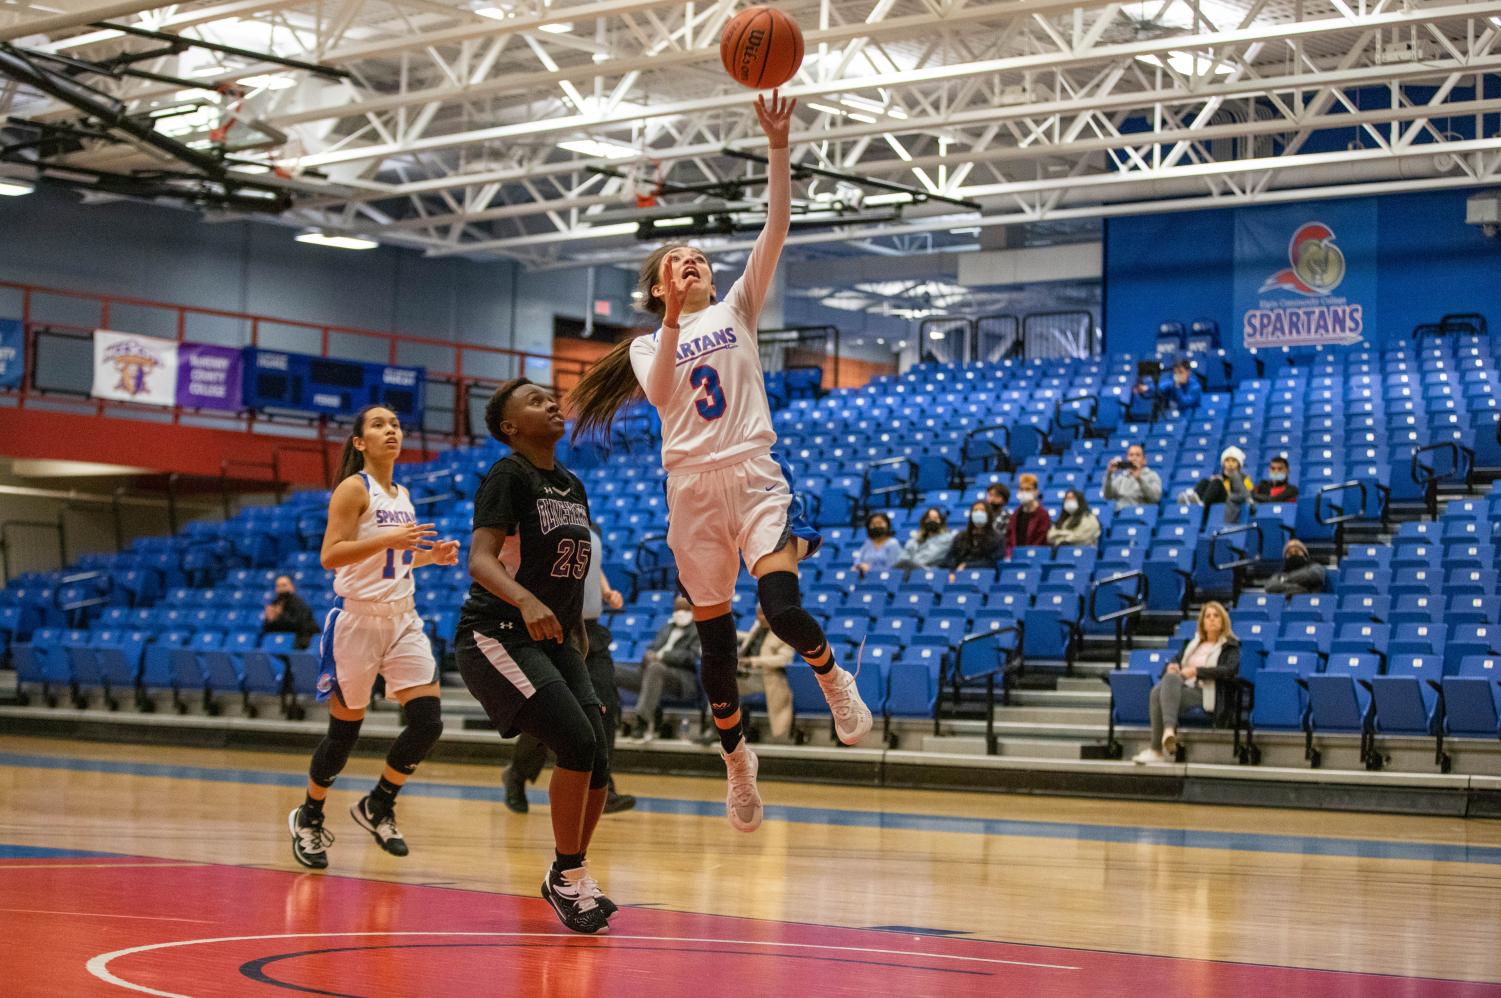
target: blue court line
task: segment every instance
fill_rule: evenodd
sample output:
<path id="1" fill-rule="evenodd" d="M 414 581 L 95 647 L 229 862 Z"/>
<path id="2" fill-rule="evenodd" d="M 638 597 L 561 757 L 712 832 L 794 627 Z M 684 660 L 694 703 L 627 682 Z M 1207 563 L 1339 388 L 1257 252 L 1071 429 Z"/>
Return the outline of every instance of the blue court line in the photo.
<path id="1" fill-rule="evenodd" d="M 1009 837 L 1018 837 L 1284 854 L 1469 863 L 1501 865 L 1501 847 L 1363 839 L 1350 839 L 1121 825 L 1102 825 L 771 805 L 765 806 L 765 819 L 797 823 Z M 303 774 L 33 755 L 0 752 L 0 765 L 273 786 L 301 789 L 307 784 Z M 500 803 L 504 796 L 502 788 L 425 782 L 419 779 L 403 792 L 407 797 L 426 797 Z M 720 802 L 639 797 L 636 809 L 646 813 L 722 818 L 724 810 Z M 531 791 L 528 801 L 546 804 L 545 792 Z"/>
<path id="2" fill-rule="evenodd" d="M 67 858 L 120 858 L 123 854 L 72 849 L 16 845 L 0 843 L 0 859 Z"/>

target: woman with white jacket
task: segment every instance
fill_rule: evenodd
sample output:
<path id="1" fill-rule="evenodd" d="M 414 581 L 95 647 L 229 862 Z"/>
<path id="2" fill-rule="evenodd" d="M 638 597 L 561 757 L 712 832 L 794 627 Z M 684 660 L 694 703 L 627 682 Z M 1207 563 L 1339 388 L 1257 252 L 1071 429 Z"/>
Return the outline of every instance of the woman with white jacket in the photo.
<path id="1" fill-rule="evenodd" d="M 1179 718 L 1200 707 L 1215 718 L 1217 724 L 1228 718 L 1233 698 L 1219 695 L 1218 684 L 1235 678 L 1238 674 L 1240 642 L 1233 632 L 1227 611 L 1220 602 L 1210 601 L 1201 610 L 1196 634 L 1167 666 L 1159 682 L 1150 692 L 1151 744 L 1132 759 L 1137 764 L 1169 762 L 1175 758 L 1178 744 L 1176 728 Z"/>

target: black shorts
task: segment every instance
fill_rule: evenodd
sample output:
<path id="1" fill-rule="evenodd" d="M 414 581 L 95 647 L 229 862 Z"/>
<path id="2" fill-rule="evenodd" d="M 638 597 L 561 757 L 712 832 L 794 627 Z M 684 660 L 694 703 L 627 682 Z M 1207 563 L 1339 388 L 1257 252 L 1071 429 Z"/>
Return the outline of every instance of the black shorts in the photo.
<path id="1" fill-rule="evenodd" d="M 505 627 L 461 622 L 455 649 L 456 662 L 466 686 L 484 708 L 492 723 L 504 738 L 521 734 L 514 724 L 516 713 L 541 688 L 555 682 L 565 683 L 581 706 L 597 708 L 601 705 L 583 658 L 572 644 L 550 641 L 536 642 L 524 633 Z"/>

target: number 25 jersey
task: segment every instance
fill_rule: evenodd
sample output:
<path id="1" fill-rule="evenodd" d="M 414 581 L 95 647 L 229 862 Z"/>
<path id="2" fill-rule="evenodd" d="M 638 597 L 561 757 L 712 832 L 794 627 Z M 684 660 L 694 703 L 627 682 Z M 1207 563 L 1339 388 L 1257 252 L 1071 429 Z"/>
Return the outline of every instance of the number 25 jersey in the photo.
<path id="1" fill-rule="evenodd" d="M 777 439 L 771 420 L 756 336 L 759 306 L 752 313 L 751 292 L 744 279 L 736 281 L 725 298 L 698 312 L 681 317 L 672 394 L 669 403 L 661 408 L 663 465 L 669 473 L 707 469 L 769 452 Z M 661 331 L 637 337 L 632 343 L 629 357 L 638 380 L 644 387 L 661 339 Z"/>
<path id="2" fill-rule="evenodd" d="M 542 470 L 515 452 L 493 464 L 475 497 L 474 529 L 496 529 L 507 533 L 499 558 L 518 583 L 550 609 L 567 632 L 581 622 L 584 587 L 592 552 L 587 496 L 582 482 L 560 464 Z M 523 641 L 528 637 L 520 610 L 475 582 L 462 611 L 463 626 L 498 624 Z"/>

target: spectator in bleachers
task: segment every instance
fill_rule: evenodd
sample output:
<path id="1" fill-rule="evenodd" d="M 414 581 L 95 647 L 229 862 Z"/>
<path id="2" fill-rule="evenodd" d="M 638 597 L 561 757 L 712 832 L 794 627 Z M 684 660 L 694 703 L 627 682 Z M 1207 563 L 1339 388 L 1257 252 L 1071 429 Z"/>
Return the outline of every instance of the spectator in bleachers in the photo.
<path id="1" fill-rule="evenodd" d="M 1282 570 L 1268 581 L 1265 588 L 1267 592 L 1288 596 L 1324 592 L 1327 576 L 1325 567 L 1312 559 L 1302 541 L 1292 537 L 1285 545 Z"/>
<path id="2" fill-rule="evenodd" d="M 1010 508 L 1011 493 L 1008 486 L 1001 482 L 993 482 L 987 488 L 985 494 L 985 502 L 990 515 L 990 521 L 991 525 L 998 535 L 1004 536 L 1010 516 Z"/>
<path id="3" fill-rule="evenodd" d="M 1192 490 L 1186 490 L 1180 498 L 1185 502 L 1207 506 L 1223 502 L 1226 506 L 1224 521 L 1227 525 L 1240 523 L 1244 518 L 1251 499 L 1252 483 L 1243 470 L 1245 453 L 1233 445 L 1225 448 L 1220 457 L 1220 471 L 1199 481 Z"/>
<path id="4" fill-rule="evenodd" d="M 1163 374 L 1156 385 L 1157 396 L 1162 408 L 1183 413 L 1190 413 L 1196 410 L 1200 404 L 1202 396 L 1201 386 L 1193 374 L 1190 363 L 1187 359 L 1180 359 L 1174 365 L 1171 371 Z"/>
<path id="5" fill-rule="evenodd" d="M 1089 506 L 1082 490 L 1070 489 L 1065 492 L 1061 515 L 1047 534 L 1047 542 L 1053 547 L 1069 546 L 1092 547 L 1097 545 L 1101 534 L 1100 522 Z"/>
<path id="6" fill-rule="evenodd" d="M 967 568 L 994 568 L 1002 552 L 1003 536 L 993 526 L 987 502 L 978 499 L 969 510 L 969 520 L 964 529 L 955 534 L 942 565 L 956 571 L 961 571 Z"/>
<path id="7" fill-rule="evenodd" d="M 1115 458 L 1109 462 L 1103 490 L 1103 498 L 1114 503 L 1116 510 L 1139 505 L 1156 505 L 1162 498 L 1163 488 L 1161 479 L 1157 472 L 1148 467 L 1144 446 L 1140 444 L 1133 444 L 1128 449 L 1125 459 Z"/>
<path id="8" fill-rule="evenodd" d="M 1016 496 L 1018 505 L 1011 515 L 1005 532 L 1004 554 L 1008 559 L 1016 547 L 1023 546 L 1042 546 L 1046 544 L 1048 532 L 1052 525 L 1050 512 L 1041 504 L 1041 493 L 1037 477 L 1029 472 L 1018 476 Z"/>
<path id="9" fill-rule="evenodd" d="M 854 568 L 863 575 L 873 571 L 892 569 L 903 556 L 903 547 L 894 539 L 890 518 L 884 512 L 873 512 L 866 519 L 867 539 L 857 551 L 854 557 Z"/>
<path id="10" fill-rule="evenodd" d="M 686 598 L 678 597 L 669 621 L 661 627 L 638 667 L 616 665 L 616 680 L 619 687 L 638 692 L 634 737 L 652 739 L 660 722 L 659 709 L 662 698 L 691 699 L 697 696 L 699 686 L 697 670 L 701 653 L 700 639 L 693 618 L 691 605 Z"/>
<path id="11" fill-rule="evenodd" d="M 1258 503 L 1270 503 L 1293 502 L 1297 500 L 1299 493 L 1298 487 L 1289 481 L 1290 466 L 1286 457 L 1279 455 L 1271 458 L 1267 477 L 1256 484 L 1252 492 L 1252 500 Z"/>
<path id="12" fill-rule="evenodd" d="M 275 595 L 272 601 L 264 607 L 262 632 L 292 632 L 295 636 L 295 648 L 306 649 L 319 629 L 315 623 L 311 609 L 296 591 L 294 583 L 290 576 L 280 575 L 275 578 Z"/>
<path id="13" fill-rule="evenodd" d="M 751 631 L 739 633 L 737 676 L 741 697 L 764 691 L 772 736 L 785 739 L 791 732 L 793 717 L 792 694 L 785 670 L 793 659 L 794 649 L 772 632 L 763 611 L 758 604 L 755 625 Z"/>
<path id="14" fill-rule="evenodd" d="M 1222 604 L 1211 600 L 1201 609 L 1196 634 L 1167 665 L 1159 681 L 1150 693 L 1151 744 L 1132 759 L 1139 764 L 1168 762 L 1176 757 L 1178 742 L 1176 728 L 1178 721 L 1193 710 L 1201 709 L 1214 718 L 1217 726 L 1228 723 L 1233 706 L 1232 696 L 1217 696 L 1217 683 L 1235 679 L 1239 666 L 1240 643 L 1233 631 L 1228 613 Z"/>
<path id="15" fill-rule="evenodd" d="M 902 556 L 893 567 L 898 569 L 927 568 L 939 566 L 947 555 L 954 535 L 946 526 L 946 513 L 937 507 L 930 507 L 923 514 L 918 526 L 904 547 Z"/>

